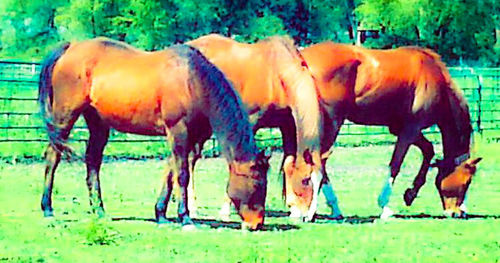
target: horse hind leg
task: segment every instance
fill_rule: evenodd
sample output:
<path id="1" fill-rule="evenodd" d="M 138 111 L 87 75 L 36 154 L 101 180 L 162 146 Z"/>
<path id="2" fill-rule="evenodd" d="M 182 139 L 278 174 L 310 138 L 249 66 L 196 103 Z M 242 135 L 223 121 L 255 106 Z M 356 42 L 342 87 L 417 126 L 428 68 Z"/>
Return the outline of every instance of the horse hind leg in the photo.
<path id="1" fill-rule="evenodd" d="M 410 206 L 418 194 L 419 190 L 425 184 L 426 180 L 426 176 L 430 167 L 430 163 L 435 154 L 432 143 L 425 138 L 422 133 L 420 133 L 415 143 L 412 143 L 416 146 L 422 151 L 423 157 L 422 163 L 418 173 L 413 182 L 413 188 L 409 188 L 405 191 L 404 196 L 405 205 Z"/>
<path id="2" fill-rule="evenodd" d="M 336 220 L 341 220 L 344 218 L 338 204 L 338 199 L 328 177 L 326 169 L 326 162 L 330 154 L 328 151 L 335 142 L 341 127 L 345 119 L 339 117 L 331 122 L 331 132 L 326 132 L 324 137 L 327 137 L 322 139 L 322 151 L 323 155 L 321 156 L 322 168 L 322 174 L 323 176 L 322 181 L 322 185 L 321 189 L 326 200 L 327 205 L 331 208 L 331 217 Z"/>
<path id="3" fill-rule="evenodd" d="M 188 186 L 188 206 L 190 213 L 191 217 L 196 217 L 197 215 L 196 194 L 195 195 L 194 171 L 196 163 L 201 157 L 201 154 L 203 143 L 199 143 L 201 144 L 195 144 L 194 149 L 190 157 L 191 157 L 189 161 L 189 172 L 190 174 Z"/>
<path id="4" fill-rule="evenodd" d="M 103 154 L 104 147 L 107 143 L 109 135 L 109 126 L 104 123 L 94 108 L 88 108 L 83 114 L 90 134 L 86 151 L 85 159 L 87 170 L 87 176 L 86 181 L 89 192 L 90 205 L 93 212 L 100 217 L 104 217 L 104 208 L 102 200 L 99 175 Z"/>
<path id="5" fill-rule="evenodd" d="M 46 163 L 44 174 L 44 185 L 41 203 L 41 208 L 45 217 L 49 217 L 53 216 L 52 197 L 52 193 L 54 182 L 55 172 L 60 162 L 62 153 L 70 148 L 65 145 L 71 130 L 79 115 L 79 112 L 73 112 L 61 113 L 57 111 L 53 113 L 52 122 L 47 123 L 49 136 L 49 144 L 45 152 L 44 156 Z"/>

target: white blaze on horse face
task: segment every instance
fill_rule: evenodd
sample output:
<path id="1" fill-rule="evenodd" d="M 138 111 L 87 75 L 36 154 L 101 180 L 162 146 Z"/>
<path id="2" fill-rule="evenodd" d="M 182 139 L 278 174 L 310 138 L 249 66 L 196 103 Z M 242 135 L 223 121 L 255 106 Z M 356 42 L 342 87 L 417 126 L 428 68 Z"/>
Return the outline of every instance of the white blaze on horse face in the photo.
<path id="1" fill-rule="evenodd" d="M 317 210 L 318 200 L 319 190 L 321 183 L 321 175 L 316 171 L 315 171 L 311 173 L 311 181 L 313 185 L 313 194 L 311 204 L 308 211 L 307 216 L 307 220 L 310 221 L 312 220 Z"/>

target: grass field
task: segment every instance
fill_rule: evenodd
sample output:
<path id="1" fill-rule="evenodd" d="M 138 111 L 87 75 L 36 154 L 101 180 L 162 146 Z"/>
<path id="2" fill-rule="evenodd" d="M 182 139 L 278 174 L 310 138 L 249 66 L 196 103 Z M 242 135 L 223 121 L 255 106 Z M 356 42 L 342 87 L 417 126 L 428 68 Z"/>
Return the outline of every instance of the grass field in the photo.
<path id="1" fill-rule="evenodd" d="M 198 228 L 187 233 L 176 222 L 159 228 L 153 221 L 153 209 L 163 176 L 165 161 L 158 160 L 138 161 L 116 161 L 103 164 L 101 179 L 107 218 L 99 221 L 87 213 L 89 209 L 84 164 L 77 162 L 61 164 L 55 180 L 54 198 L 55 220 L 45 220 L 39 208 L 43 178 L 43 163 L 0 163 L 0 262 L 203 262 L 500 262 L 500 145 L 482 143 L 477 147 L 475 155 L 485 157 L 470 188 L 468 207 L 472 216 L 469 220 L 443 219 L 438 195 L 433 184 L 436 171 L 430 170 L 428 181 L 411 207 L 405 207 L 402 197 L 404 191 L 411 183 L 421 158 L 417 150 L 411 149 L 395 185 L 391 207 L 398 211 L 398 216 L 388 221 L 376 220 L 379 213 L 376 203 L 376 197 L 380 191 L 392 150 L 392 146 L 380 146 L 349 148 L 336 147 L 328 165 L 344 215 L 348 218 L 342 223 L 324 217 L 329 212 L 321 196 L 320 216 L 315 223 L 300 223 L 288 220 L 280 195 L 280 183 L 276 170 L 282 155 L 274 153 L 270 170 L 267 203 L 268 214 L 264 231 L 244 232 L 238 230 L 240 219 L 232 214 L 232 222 L 226 223 L 217 220 L 218 209 L 223 199 L 227 177 L 226 164 L 221 158 L 201 160 L 196 170 L 196 184 L 199 207 Z M 176 204 L 171 204 L 168 214 L 175 219 Z"/>

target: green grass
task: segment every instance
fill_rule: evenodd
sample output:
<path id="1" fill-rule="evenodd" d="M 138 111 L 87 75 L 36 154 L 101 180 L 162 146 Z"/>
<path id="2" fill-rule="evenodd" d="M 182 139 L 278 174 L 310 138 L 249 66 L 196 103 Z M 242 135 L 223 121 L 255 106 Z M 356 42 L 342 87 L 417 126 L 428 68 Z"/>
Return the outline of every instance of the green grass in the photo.
<path id="1" fill-rule="evenodd" d="M 395 185 L 391 207 L 407 218 L 397 218 L 384 222 L 374 219 L 380 212 L 376 204 L 376 197 L 381 189 L 393 146 L 379 146 L 352 148 L 336 147 L 328 163 L 328 168 L 347 222 L 339 223 L 319 218 L 316 223 L 296 223 L 282 216 L 266 218 L 266 231 L 246 232 L 237 229 L 240 219 L 233 214 L 231 223 L 225 224 L 216 220 L 218 210 L 224 198 L 227 170 L 225 161 L 219 158 L 201 160 L 196 169 L 195 181 L 199 207 L 199 219 L 206 219 L 193 232 L 183 232 L 177 222 L 160 228 L 153 221 L 153 209 L 163 176 L 165 161 L 156 160 L 142 161 L 118 161 L 103 163 L 101 175 L 102 189 L 108 219 L 99 221 L 89 214 L 88 196 L 85 181 L 85 166 L 80 162 L 62 163 L 56 175 L 53 202 L 56 218 L 50 221 L 43 218 L 39 206 L 43 181 L 43 163 L 0 164 L 0 261 L 25 262 L 293 262 L 500 262 L 500 256 L 500 145 L 479 143 L 474 154 L 484 158 L 470 188 L 468 206 L 471 214 L 486 216 L 467 220 L 433 218 L 443 214 L 433 182 L 436 171 L 430 170 L 428 181 L 411 207 L 405 207 L 402 197 L 404 190 L 410 186 L 421 159 L 419 152 L 412 147 Z M 280 182 L 276 172 L 282 155 L 274 153 L 269 178 L 267 210 L 286 211 L 280 196 Z M 168 215 L 175 219 L 176 204 L 170 203 Z M 328 210 L 321 196 L 319 211 L 323 216 Z"/>

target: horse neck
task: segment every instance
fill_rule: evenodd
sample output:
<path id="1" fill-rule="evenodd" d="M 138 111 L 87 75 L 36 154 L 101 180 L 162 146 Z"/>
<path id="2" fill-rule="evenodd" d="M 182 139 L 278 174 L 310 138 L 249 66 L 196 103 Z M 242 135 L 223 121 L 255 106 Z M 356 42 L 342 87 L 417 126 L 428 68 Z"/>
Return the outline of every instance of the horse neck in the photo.
<path id="1" fill-rule="evenodd" d="M 470 142 L 472 130 L 472 127 L 470 123 L 470 117 L 467 104 L 461 93 L 453 86 L 447 89 L 447 94 L 444 96 L 445 100 L 443 104 L 446 105 L 442 108 L 441 117 L 438 124 L 441 130 L 443 143 L 443 150 L 445 159 L 455 158 L 463 154 L 469 154 L 470 150 Z"/>
<path id="2" fill-rule="evenodd" d="M 290 101 L 290 106 L 292 110 L 297 130 L 297 140 L 298 152 L 301 153 L 308 149 L 312 151 L 319 150 L 319 130 L 321 122 L 320 108 L 318 98 L 318 91 L 314 79 L 309 71 L 302 68 L 300 61 L 290 58 L 290 61 L 281 61 L 277 66 L 279 70 L 278 74 L 282 84 L 287 91 Z"/>
<path id="3" fill-rule="evenodd" d="M 207 60 L 198 50 L 191 48 L 190 59 L 191 69 L 195 71 L 199 80 L 200 88 L 203 94 L 204 106 L 203 112 L 208 118 L 211 126 L 218 140 L 221 147 L 221 152 L 228 161 L 247 161 L 254 160 L 257 152 L 257 147 L 255 142 L 251 124 L 250 125 L 248 114 L 241 100 L 221 71 Z"/>

